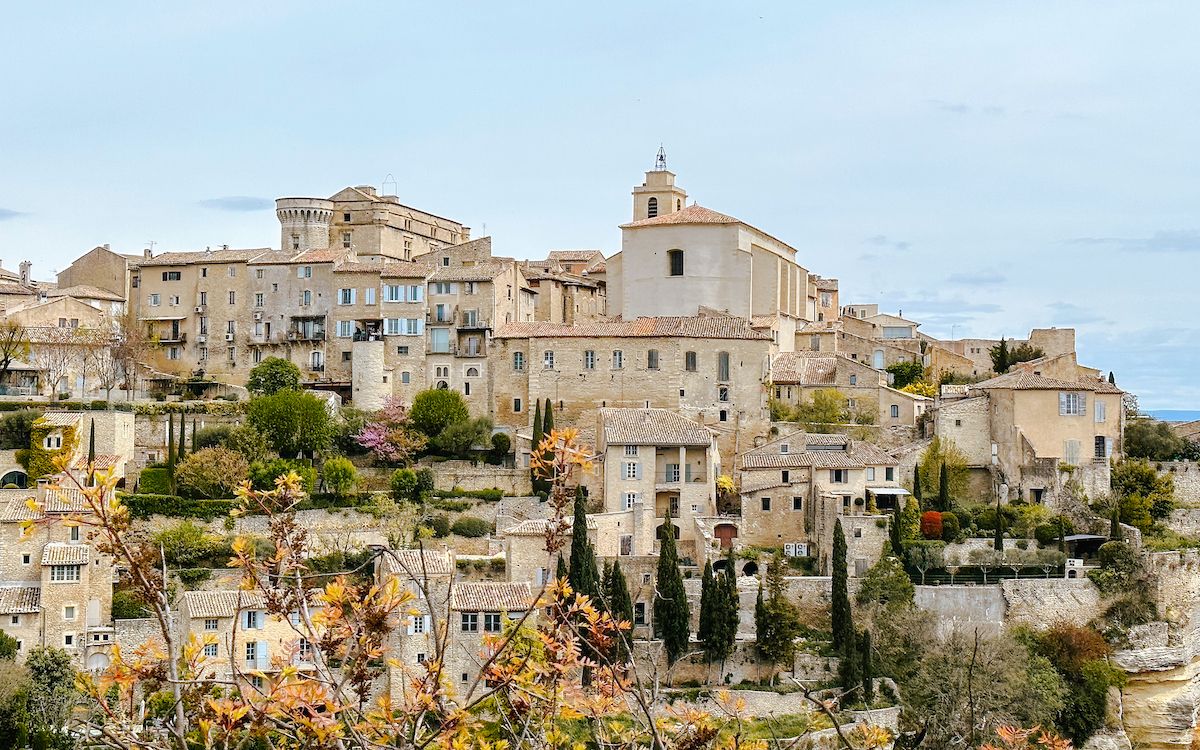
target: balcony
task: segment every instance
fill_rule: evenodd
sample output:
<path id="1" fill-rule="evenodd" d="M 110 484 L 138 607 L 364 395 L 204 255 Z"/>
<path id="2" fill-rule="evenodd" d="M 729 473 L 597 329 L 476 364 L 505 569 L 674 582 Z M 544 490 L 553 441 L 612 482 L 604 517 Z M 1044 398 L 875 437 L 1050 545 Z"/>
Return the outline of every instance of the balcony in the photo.
<path id="1" fill-rule="evenodd" d="M 180 332 L 168 331 L 160 335 L 158 341 L 162 344 L 185 344 L 187 340 L 187 336 L 186 332 Z"/>
<path id="2" fill-rule="evenodd" d="M 489 320 L 477 315 L 470 315 L 461 312 L 456 315 L 454 323 L 459 330 L 490 330 L 492 327 Z"/>
<path id="3" fill-rule="evenodd" d="M 309 371 L 314 372 L 324 372 L 325 368 L 324 364 L 310 364 L 308 367 Z"/>
<path id="4" fill-rule="evenodd" d="M 289 331 L 287 335 L 288 341 L 324 341 L 326 338 L 325 329 L 313 329 L 311 330 L 297 330 Z"/>

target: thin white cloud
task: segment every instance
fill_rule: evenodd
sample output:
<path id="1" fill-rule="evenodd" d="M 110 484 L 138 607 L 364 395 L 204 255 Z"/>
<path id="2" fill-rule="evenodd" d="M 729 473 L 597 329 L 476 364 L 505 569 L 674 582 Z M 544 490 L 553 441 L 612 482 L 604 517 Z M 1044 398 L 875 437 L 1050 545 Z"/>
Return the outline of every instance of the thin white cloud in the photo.
<path id="1" fill-rule="evenodd" d="M 1128 252 L 1175 253 L 1187 253 L 1200 252 L 1200 232 L 1193 230 L 1162 230 L 1143 238 L 1115 237 L 1082 237 L 1070 239 L 1068 244 L 1091 246 L 1105 246 Z"/>
<path id="2" fill-rule="evenodd" d="M 227 196 L 202 200 L 198 203 L 204 207 L 216 210 L 239 212 L 245 212 L 266 210 L 274 207 L 275 203 L 270 199 L 248 196 Z"/>

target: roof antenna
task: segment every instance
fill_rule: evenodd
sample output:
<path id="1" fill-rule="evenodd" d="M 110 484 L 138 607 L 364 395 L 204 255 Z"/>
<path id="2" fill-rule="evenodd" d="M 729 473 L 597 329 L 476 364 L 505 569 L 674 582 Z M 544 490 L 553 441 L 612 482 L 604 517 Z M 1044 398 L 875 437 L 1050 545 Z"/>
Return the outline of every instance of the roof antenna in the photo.
<path id="1" fill-rule="evenodd" d="M 660 146 L 657 152 L 654 171 L 666 171 L 667 169 L 666 155 L 662 144 L 660 142 Z"/>
<path id="2" fill-rule="evenodd" d="M 388 173 L 383 181 L 381 185 L 381 193 L 384 195 L 397 195 L 397 184 L 392 174 L 393 173 Z M 392 192 L 388 193 L 387 187 L 388 183 L 392 185 Z"/>

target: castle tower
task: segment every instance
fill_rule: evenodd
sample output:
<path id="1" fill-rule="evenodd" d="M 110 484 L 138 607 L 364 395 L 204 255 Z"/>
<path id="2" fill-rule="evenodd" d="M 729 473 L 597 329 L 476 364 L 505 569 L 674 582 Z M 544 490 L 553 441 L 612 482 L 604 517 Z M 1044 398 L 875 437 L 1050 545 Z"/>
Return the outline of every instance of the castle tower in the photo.
<path id="1" fill-rule="evenodd" d="M 329 230 L 333 215 L 334 204 L 330 200 L 311 198 L 281 198 L 276 200 L 276 213 L 281 226 L 281 238 L 280 249 L 302 251 L 327 248 L 329 244 Z"/>
<path id="2" fill-rule="evenodd" d="M 686 192 L 675 184 L 675 174 L 667 170 L 665 152 L 661 145 L 656 156 L 654 169 L 646 173 L 645 183 L 633 188 L 633 221 L 671 214 L 685 207 L 687 196 Z"/>

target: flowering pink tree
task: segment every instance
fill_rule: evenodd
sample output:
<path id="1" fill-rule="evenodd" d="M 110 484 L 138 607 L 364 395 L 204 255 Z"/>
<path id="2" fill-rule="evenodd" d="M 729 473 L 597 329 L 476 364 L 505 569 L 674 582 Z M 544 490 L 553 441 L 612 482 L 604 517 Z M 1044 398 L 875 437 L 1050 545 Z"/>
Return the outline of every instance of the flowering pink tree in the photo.
<path id="1" fill-rule="evenodd" d="M 394 398 L 388 398 L 383 408 L 369 417 L 366 425 L 355 437 L 356 443 L 370 451 L 376 460 L 384 463 L 401 464 L 407 463 L 415 453 L 421 450 L 426 444 L 426 438 L 408 427 L 408 411 L 402 402 Z"/>

